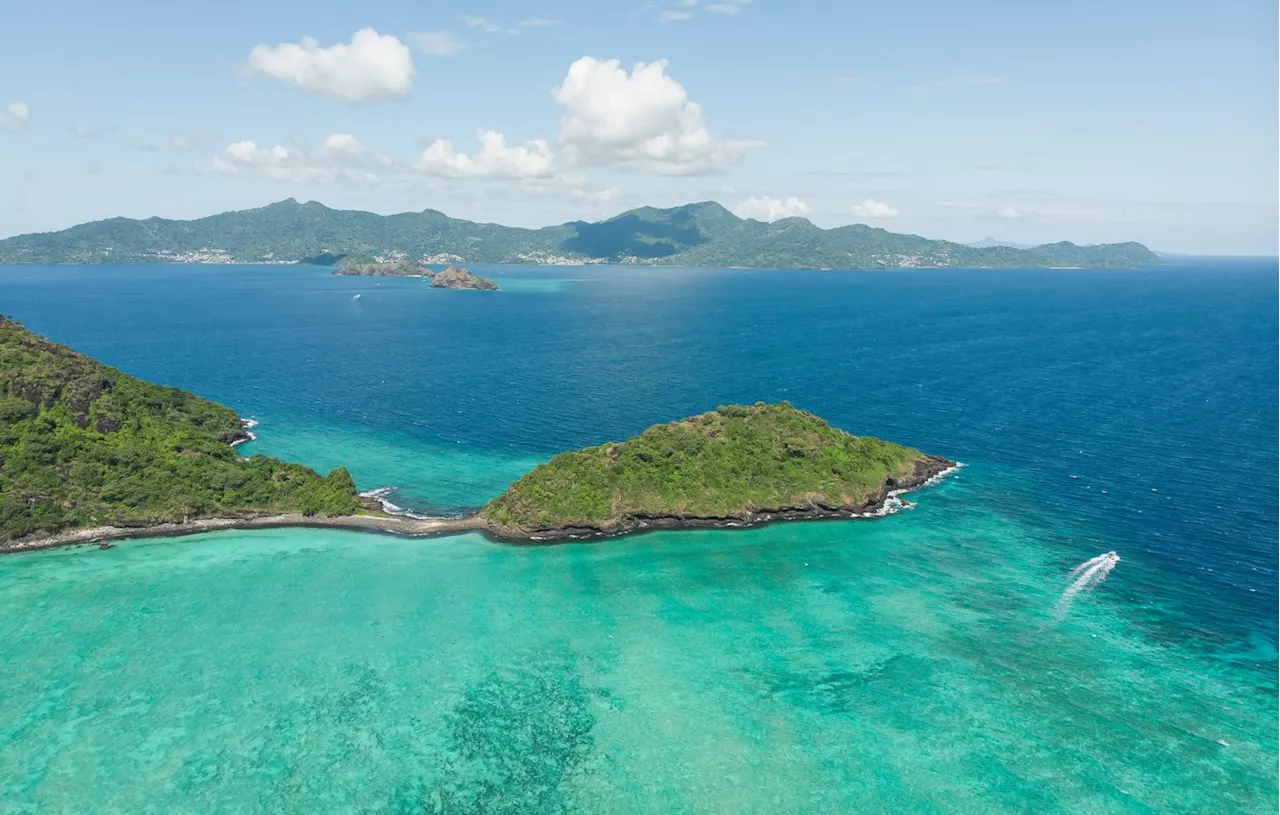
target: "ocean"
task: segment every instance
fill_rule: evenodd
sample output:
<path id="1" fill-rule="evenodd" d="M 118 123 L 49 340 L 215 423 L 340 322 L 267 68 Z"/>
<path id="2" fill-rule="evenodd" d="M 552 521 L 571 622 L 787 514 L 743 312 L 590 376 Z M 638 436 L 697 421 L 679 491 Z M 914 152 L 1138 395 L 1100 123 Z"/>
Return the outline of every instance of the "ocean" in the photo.
<path id="1" fill-rule="evenodd" d="M 851 432 L 876 435 L 965 463 L 956 474 L 911 496 L 914 507 L 880 520 L 786 523 L 753 529 L 657 532 L 597 543 L 519 548 L 470 535 L 414 540 L 340 530 L 237 531 L 0 557 L 0 812 L 379 812 L 396 813 L 1271 812 L 1277 811 L 1277 463 L 1277 260 L 1197 259 L 1149 270 L 922 270 L 813 272 L 612 267 L 474 267 L 504 287 L 498 294 L 431 290 L 425 280 L 334 276 L 322 268 L 248 265 L 0 267 L 0 310 L 35 330 L 134 375 L 197 392 L 260 422 L 244 449 L 327 469 L 344 463 L 364 490 L 391 486 L 390 500 L 415 512 L 458 513 L 480 505 L 529 468 L 564 449 L 625 438 L 651 425 L 737 402 L 788 400 Z M 1111 550 L 1121 561 L 1064 599 L 1075 567 Z"/>

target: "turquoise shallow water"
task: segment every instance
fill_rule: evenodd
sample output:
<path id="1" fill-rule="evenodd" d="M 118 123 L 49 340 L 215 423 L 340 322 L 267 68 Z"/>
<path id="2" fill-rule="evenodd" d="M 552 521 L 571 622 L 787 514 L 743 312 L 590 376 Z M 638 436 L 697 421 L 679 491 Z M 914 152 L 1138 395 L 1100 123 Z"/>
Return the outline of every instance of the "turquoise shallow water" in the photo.
<path id="1" fill-rule="evenodd" d="M 556 449 L 626 436 L 651 422 L 737 400 L 789 398 L 852 430 L 876 433 L 966 461 L 957 475 L 913 497 L 919 507 L 875 522 L 783 524 L 755 530 L 656 533 L 598 544 L 519 549 L 465 535 L 429 541 L 311 530 L 224 533 L 1 558 L 0 812 L 1273 812 L 1277 810 L 1275 261 L 1122 275 L 972 272 L 842 275 L 764 273 L 626 269 L 492 269 L 509 291 L 492 300 L 427 290 L 416 281 L 355 280 L 281 267 L 127 267 L 0 270 L 4 309 L 35 328 L 132 372 L 222 399 L 262 421 L 253 449 L 325 467 L 347 463 L 363 489 L 392 485 L 401 504 L 441 512 L 477 505 Z M 1124 558 L 1110 577 L 1057 620 L 1054 608 L 1072 566 L 1111 548 Z"/>
<path id="2" fill-rule="evenodd" d="M 270 531 L 136 542 L 109 550 L 58 551 L 0 561 L 6 614 L 0 625 L 11 670 L 0 712 L 0 793 L 11 811 L 761 812 L 908 811 L 1168 812 L 1265 811 L 1275 806 L 1275 706 L 1260 689 L 1238 685 L 1226 664 L 1186 667 L 1196 654 L 1134 633 L 1119 601 L 1098 593 L 1079 602 L 1067 620 L 1055 626 L 1050 610 L 1063 582 L 1027 527 L 976 501 L 977 479 L 959 478 L 919 497 L 919 508 L 881 522 L 782 525 L 737 533 L 656 533 L 600 546 L 505 548 L 468 536 L 423 542 L 339 532 Z"/>

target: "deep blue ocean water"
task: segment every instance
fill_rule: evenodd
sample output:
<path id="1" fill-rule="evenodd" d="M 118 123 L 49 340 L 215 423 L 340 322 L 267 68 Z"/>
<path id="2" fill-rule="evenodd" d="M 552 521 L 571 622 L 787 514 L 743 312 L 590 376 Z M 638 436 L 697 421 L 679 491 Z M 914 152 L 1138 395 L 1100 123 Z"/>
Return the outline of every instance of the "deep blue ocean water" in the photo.
<path id="1" fill-rule="evenodd" d="M 192 390 L 260 420 L 259 440 L 247 449 L 326 468 L 346 463 L 362 489 L 393 485 L 395 502 L 422 511 L 458 511 L 481 504 L 533 464 L 567 448 L 625 438 L 653 424 L 735 402 L 788 400 L 852 432 L 877 435 L 962 461 L 968 466 L 904 515 L 866 524 L 800 524 L 750 532 L 676 533 L 524 554 L 466 537 L 434 550 L 482 552 L 463 569 L 474 587 L 521 580 L 520 564 L 537 563 L 539 585 L 585 604 L 618 567 L 683 575 L 644 654 L 715 643 L 715 632 L 822 663 L 843 623 L 822 597 L 876 598 L 913 620 L 910 636 L 939 637 L 909 656 L 923 666 L 958 642 L 937 632 L 988 632 L 990 642 L 965 641 L 968 667 L 1002 661 L 1028 684 L 1007 700 L 978 700 L 982 682 L 955 708 L 884 733 L 970 727 L 1017 699 L 1028 722 L 1059 718 L 1063 757 L 1038 756 L 1014 734 L 963 754 L 976 787 L 957 793 L 941 756 L 958 747 L 907 741 L 883 776 L 839 758 L 842 729 L 870 721 L 824 697 L 822 726 L 791 719 L 726 726 L 719 745 L 749 741 L 764 759 L 796 750 L 811 762 L 793 771 L 836 797 L 788 799 L 783 778 L 752 797 L 750 780 L 721 786 L 711 750 L 683 756 L 675 791 L 613 765 L 573 784 L 577 798 L 537 799 L 536 811 L 622 811 L 693 811 L 825 811 L 847 808 L 966 809 L 1161 810 L 1274 811 L 1276 742 L 1277 604 L 1277 261 L 1207 258 L 1150 270 L 917 270 L 836 273 L 610 267 L 475 268 L 504 286 L 498 294 L 432 291 L 423 280 L 332 276 L 326 269 L 276 266 L 0 267 L 0 309 L 30 328 L 138 376 Z M 798 617 L 760 621 L 757 605 L 717 615 L 682 593 L 707 578 L 694 564 L 724 570 L 739 545 L 762 570 L 748 577 L 761 602 L 790 590 L 763 584 L 787 546 L 841 560 L 856 542 L 861 559 L 791 599 Z M 52 553 L 3 559 L 15 600 L 53 609 L 58 569 L 91 569 L 94 581 L 163 579 L 135 561 L 162 544 L 140 543 L 105 552 Z M 341 563 L 358 539 L 380 553 L 419 552 L 373 536 L 277 533 L 260 536 L 266 562 L 252 561 L 255 538 L 207 536 L 162 547 L 225 546 L 243 579 L 289 584 L 296 559 L 329 541 Z M 1135 704 L 1121 730 L 1131 735 L 1141 719 L 1171 723 L 1167 746 L 1148 732 L 1131 744 L 1119 732 L 1090 742 L 1073 718 L 1089 701 L 1055 702 L 1025 695 L 1076 672 L 1108 705 Z M 1123 559 L 1107 581 L 1079 602 L 1079 627 L 1042 635 L 1009 628 L 1016 619 L 1043 619 L 1070 567 L 1110 549 Z M 370 808 L 358 797 L 263 797 L 220 778 L 200 788 L 209 806 Z M 1194 710 L 1206 745 L 1218 702 L 1254 752 L 1212 757 L 1183 753 L 1177 741 Z M 813 704 L 787 680 L 840 691 L 841 680 L 740 664 L 792 715 Z M 618 709 L 659 718 L 691 698 L 627 694 L 623 652 L 609 670 Z M 0 786 L 29 804 L 86 779 L 45 769 Z M 601 756 L 662 758 L 608 730 L 607 716 L 597 712 L 594 738 Z M 47 620 L 11 618 L 0 632 L 21 649 L 48 647 Z M 1084 793 L 1067 780 L 1110 765 L 1130 767 L 1128 787 Z M 28 729 L 0 730 L 0 759 L 23 767 L 38 750 Z M 388 716 L 387 690 L 415 681 L 403 665 L 394 678 L 353 679 L 378 690 L 358 703 Z M 466 781 L 440 811 L 507 811 Z M 529 680 L 568 700 L 552 714 L 559 722 L 587 705 L 556 674 Z M 740 704 L 715 675 L 697 686 L 705 712 Z M 504 644 L 510 623 L 464 616 L 449 623 Z M 657 726 L 668 743 L 710 737 L 699 724 Z M 478 678 L 458 698 L 487 700 L 506 692 Z M 832 737 L 828 747 L 778 736 L 794 726 Z M 582 606 L 582 620 L 624 619 L 619 606 Z M 27 717 L 49 699 L 34 691 L 6 712 Z M 394 795 L 440 800 L 427 779 Z M 956 622 L 997 607 L 1007 616 L 990 625 Z M 1079 657 L 1071 666 L 1041 664 L 1053 649 Z M 849 629 L 839 648 L 861 649 L 868 634 Z M 948 614 L 923 621 L 928 591 Z M 521 597 L 532 620 L 554 601 Z M 633 656 L 634 677 L 663 673 Z M 136 604 L 124 585 L 104 603 Z M 211 598 L 219 595 L 202 583 L 182 595 Z M 364 789 L 357 778 L 332 781 L 336 790 Z M 323 584 L 346 597 L 340 570 Z M 43 664 L 33 686 L 56 682 Z M 558 775 L 539 790 L 571 784 Z"/>

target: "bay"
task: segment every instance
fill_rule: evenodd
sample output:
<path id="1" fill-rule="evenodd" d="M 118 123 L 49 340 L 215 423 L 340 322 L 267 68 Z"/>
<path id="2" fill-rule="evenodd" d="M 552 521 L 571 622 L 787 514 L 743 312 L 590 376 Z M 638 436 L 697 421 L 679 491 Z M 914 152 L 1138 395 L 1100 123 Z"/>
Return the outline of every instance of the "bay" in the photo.
<path id="1" fill-rule="evenodd" d="M 424 280 L 339 277 L 309 266 L 0 267 L 0 308 L 33 329 L 138 376 L 196 391 L 261 421 L 252 451 L 353 472 L 361 489 L 392 486 L 396 503 L 427 512 L 474 508 L 557 450 L 624 438 L 651 424 L 734 402 L 787 399 L 853 432 L 874 434 L 965 462 L 958 475 L 913 497 L 917 508 L 879 521 L 787 524 L 746 531 L 661 532 L 594 545 L 520 549 L 469 536 L 417 541 L 315 529 L 228 533 L 0 558 L 1 632 L 9 689 L 0 699 L 0 811 L 807 812 L 858 811 L 1276 811 L 1277 261 L 1202 259 L 1151 271 L 930 270 L 842 273 L 607 267 L 476 267 L 505 288 L 498 294 L 430 290 Z M 1059 615 L 1057 602 L 1074 565 L 1111 549 L 1123 558 L 1108 580 Z"/>

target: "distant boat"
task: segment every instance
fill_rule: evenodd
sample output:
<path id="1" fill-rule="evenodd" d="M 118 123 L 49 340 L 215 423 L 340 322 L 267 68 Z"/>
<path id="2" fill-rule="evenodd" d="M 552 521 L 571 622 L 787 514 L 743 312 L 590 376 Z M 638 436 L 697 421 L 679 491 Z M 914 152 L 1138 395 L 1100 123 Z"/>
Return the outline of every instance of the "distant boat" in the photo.
<path id="1" fill-rule="evenodd" d="M 353 299 L 360 299 L 362 295 L 360 294 L 355 294 L 353 297 Z"/>

